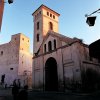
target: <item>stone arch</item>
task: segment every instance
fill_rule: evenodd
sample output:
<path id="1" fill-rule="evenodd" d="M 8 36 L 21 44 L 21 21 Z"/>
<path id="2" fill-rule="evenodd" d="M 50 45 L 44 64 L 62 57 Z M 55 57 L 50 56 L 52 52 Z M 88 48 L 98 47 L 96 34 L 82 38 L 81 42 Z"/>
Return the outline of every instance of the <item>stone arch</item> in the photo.
<path id="1" fill-rule="evenodd" d="M 45 64 L 45 90 L 48 91 L 58 91 L 58 77 L 57 68 L 57 64 L 56 60 L 52 57 L 51 57 L 49 58 L 48 58 Z"/>

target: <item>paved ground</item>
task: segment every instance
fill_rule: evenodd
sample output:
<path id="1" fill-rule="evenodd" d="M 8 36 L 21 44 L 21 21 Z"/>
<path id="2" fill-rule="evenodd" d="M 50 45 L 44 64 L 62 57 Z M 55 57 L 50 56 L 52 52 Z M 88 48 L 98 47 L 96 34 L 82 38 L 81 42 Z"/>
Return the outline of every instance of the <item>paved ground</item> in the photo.
<path id="1" fill-rule="evenodd" d="M 98 93 L 94 94 L 96 93 L 89 95 L 91 94 L 86 94 L 72 93 L 62 93 L 48 92 L 30 92 L 29 95 L 29 100 L 100 100 L 100 98 L 99 93 Z"/>
<path id="2" fill-rule="evenodd" d="M 100 92 L 93 93 L 91 94 L 87 94 L 73 93 L 69 92 L 65 93 L 61 93 L 60 91 L 60 93 L 54 92 L 40 92 L 36 91 L 38 92 L 34 91 L 29 91 L 28 94 L 28 100 L 100 100 Z M 11 89 L 0 89 L 0 100 L 13 100 L 12 97 L 11 93 Z"/>

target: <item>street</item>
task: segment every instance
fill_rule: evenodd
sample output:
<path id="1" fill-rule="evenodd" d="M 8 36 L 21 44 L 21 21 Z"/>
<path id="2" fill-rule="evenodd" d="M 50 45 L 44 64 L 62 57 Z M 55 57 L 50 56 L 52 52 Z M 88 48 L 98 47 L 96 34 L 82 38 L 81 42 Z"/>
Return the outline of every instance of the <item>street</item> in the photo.
<path id="1" fill-rule="evenodd" d="M 46 92 L 32 91 L 32 90 L 28 92 L 28 100 L 100 100 L 100 94 L 99 96 L 100 92 L 90 93 L 92 94 L 87 94 L 83 93 L 85 94 L 81 93 L 82 94 L 78 93 L 66 92 L 67 93 L 59 92 Z M 11 93 L 11 89 L 3 89 L 1 90 L 0 91 L 0 100 L 13 100 L 12 97 Z"/>

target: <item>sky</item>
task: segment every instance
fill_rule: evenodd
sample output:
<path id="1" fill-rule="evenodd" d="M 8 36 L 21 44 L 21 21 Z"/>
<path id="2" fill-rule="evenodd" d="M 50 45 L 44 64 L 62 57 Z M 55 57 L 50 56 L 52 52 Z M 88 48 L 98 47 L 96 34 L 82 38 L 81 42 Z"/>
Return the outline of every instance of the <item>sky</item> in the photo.
<path id="1" fill-rule="evenodd" d="M 86 19 L 85 14 L 89 14 L 100 8 L 100 0 L 14 0 L 13 4 L 9 4 L 8 5 L 7 0 L 5 0 L 4 11 L 3 15 L 2 26 L 0 34 L 0 44 L 3 44 L 9 42 L 11 39 L 11 35 L 17 34 L 18 33 L 22 33 L 29 37 L 31 41 L 31 45 L 30 49 L 32 53 L 33 49 L 32 51 L 33 43 L 33 36 L 34 32 L 33 19 L 32 13 L 42 4 L 46 5 L 47 6 L 60 14 L 59 19 L 59 33 L 71 38 L 76 37 L 82 39 L 84 43 L 89 44 L 97 40 L 98 39 L 100 39 L 100 13 L 96 13 L 92 15 L 95 16 L 97 16 L 97 18 L 94 26 L 93 27 L 89 27 L 86 23 Z"/>

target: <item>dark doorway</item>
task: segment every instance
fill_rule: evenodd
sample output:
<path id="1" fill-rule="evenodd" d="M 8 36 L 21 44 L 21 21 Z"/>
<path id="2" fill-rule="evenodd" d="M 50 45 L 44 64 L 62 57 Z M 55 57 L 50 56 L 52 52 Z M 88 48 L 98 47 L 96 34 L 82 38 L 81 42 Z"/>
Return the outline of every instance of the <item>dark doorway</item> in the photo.
<path id="1" fill-rule="evenodd" d="M 57 63 L 55 59 L 51 57 L 46 61 L 45 68 L 45 90 L 48 91 L 58 91 L 58 78 L 57 67 Z"/>

